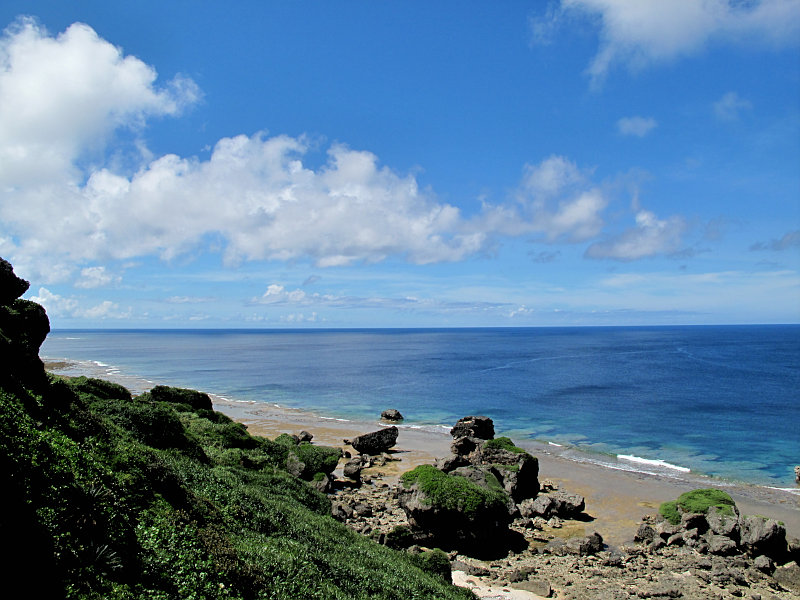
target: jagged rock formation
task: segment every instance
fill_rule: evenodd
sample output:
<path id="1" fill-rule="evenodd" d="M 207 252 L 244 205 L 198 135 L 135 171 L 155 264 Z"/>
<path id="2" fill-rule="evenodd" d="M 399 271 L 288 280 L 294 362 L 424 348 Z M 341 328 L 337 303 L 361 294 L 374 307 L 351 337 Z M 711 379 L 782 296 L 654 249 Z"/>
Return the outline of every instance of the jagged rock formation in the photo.
<path id="1" fill-rule="evenodd" d="M 391 426 L 377 431 L 361 435 L 349 440 L 345 439 L 344 443 L 352 446 L 359 454 L 378 455 L 386 451 L 395 446 L 399 431 L 396 426 Z"/>
<path id="2" fill-rule="evenodd" d="M 3 379 L 0 383 L 13 386 L 19 386 L 24 382 L 27 387 L 40 392 L 46 385 L 46 378 L 43 364 L 38 355 L 39 349 L 50 330 L 49 320 L 43 307 L 33 302 L 20 298 L 29 289 L 29 283 L 16 275 L 10 263 L 0 257 L 0 360 L 4 367 L 0 373 Z"/>

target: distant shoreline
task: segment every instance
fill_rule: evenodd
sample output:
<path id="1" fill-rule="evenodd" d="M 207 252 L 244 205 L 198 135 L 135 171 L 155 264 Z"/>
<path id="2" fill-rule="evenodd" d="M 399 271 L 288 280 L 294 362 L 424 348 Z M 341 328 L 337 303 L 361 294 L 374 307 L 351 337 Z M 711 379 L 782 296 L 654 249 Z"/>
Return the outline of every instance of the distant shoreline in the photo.
<path id="1" fill-rule="evenodd" d="M 587 513 L 595 519 L 585 524 L 587 532 L 599 531 L 609 544 L 616 546 L 630 542 L 643 515 L 656 513 L 661 502 L 673 500 L 683 492 L 700 487 L 718 487 L 731 494 L 743 514 L 762 514 L 783 522 L 789 536 L 800 537 L 800 496 L 796 492 L 736 482 L 729 482 L 673 469 L 669 475 L 619 468 L 586 460 L 586 456 L 568 447 L 525 440 L 514 440 L 540 460 L 540 479 L 551 479 L 570 492 L 582 494 L 586 499 Z M 215 409 L 246 425 L 252 434 L 273 438 L 282 433 L 298 433 L 305 429 L 314 435 L 314 442 L 325 445 L 342 446 L 344 440 L 391 424 L 380 421 L 378 409 L 375 419 L 361 421 L 332 418 L 297 409 L 256 402 L 231 400 L 211 394 Z M 449 455 L 451 439 L 447 428 L 425 428 L 399 423 L 400 432 L 394 456 L 400 460 L 376 469 L 391 481 L 402 473 L 420 464 L 432 463 L 436 457 Z M 63 359 L 45 361 L 46 369 L 72 375 L 103 376 L 96 373 L 79 373 L 82 362 Z M 108 377 L 124 385 L 138 380 L 141 388 L 145 380 L 114 373 Z"/>

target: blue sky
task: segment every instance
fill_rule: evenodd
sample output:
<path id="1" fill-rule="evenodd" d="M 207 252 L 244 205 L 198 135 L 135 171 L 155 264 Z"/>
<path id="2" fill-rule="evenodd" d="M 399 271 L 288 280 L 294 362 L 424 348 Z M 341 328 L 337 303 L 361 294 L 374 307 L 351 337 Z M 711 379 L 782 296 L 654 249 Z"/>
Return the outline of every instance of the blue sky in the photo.
<path id="1" fill-rule="evenodd" d="M 800 322 L 800 0 L 575 0 L 491 3 L 483 2 L 46 2 L 5 0 L 0 15 L 0 252 L 32 286 L 27 296 L 45 305 L 54 327 L 395 327 L 691 324 Z"/>

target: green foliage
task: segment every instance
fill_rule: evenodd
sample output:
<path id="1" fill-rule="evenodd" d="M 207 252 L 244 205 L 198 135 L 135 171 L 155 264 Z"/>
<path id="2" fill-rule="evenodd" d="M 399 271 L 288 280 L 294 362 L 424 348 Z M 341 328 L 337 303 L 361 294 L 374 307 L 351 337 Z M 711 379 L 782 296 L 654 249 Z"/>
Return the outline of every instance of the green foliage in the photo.
<path id="1" fill-rule="evenodd" d="M 331 472 L 340 458 L 339 449 L 297 443 L 290 435 L 273 441 L 248 435 L 245 428 L 213 410 L 207 395 L 191 390 L 157 387 L 137 398 L 116 384 L 85 377 L 69 379 L 11 368 L 11 361 L 0 361 L 0 487 L 3 491 L 4 510 L 0 512 L 0 531 L 6 543 L 2 566 L 10 573 L 23 573 L 33 565 L 45 575 L 36 584 L 36 596 L 82 600 L 275 599 L 371 599 L 384 600 L 473 598 L 471 592 L 445 584 L 442 557 L 434 552 L 416 559 L 355 533 L 330 516 L 330 499 L 282 468 L 290 451 L 317 473 Z M 0 324 L 0 349 L 36 348 L 46 333 L 47 320 L 41 307 L 26 301 L 0 306 L 7 320 Z"/>
<path id="2" fill-rule="evenodd" d="M 668 501 L 661 504 L 659 508 L 659 514 L 665 518 L 669 522 L 674 525 L 678 525 L 682 519 L 676 501 Z"/>
<path id="3" fill-rule="evenodd" d="M 193 410 L 210 410 L 213 408 L 211 400 L 208 394 L 194 390 L 159 385 L 154 387 L 147 393 L 142 396 L 154 401 L 180 405 L 188 405 Z"/>
<path id="4" fill-rule="evenodd" d="M 401 549 L 410 547 L 414 543 L 412 531 L 408 526 L 402 525 L 396 525 L 393 529 L 386 534 L 385 541 L 386 546 L 396 549 Z"/>
<path id="5" fill-rule="evenodd" d="M 525 450 L 516 446 L 510 438 L 506 437 L 499 437 L 485 442 L 483 447 L 487 449 L 498 449 L 520 454 L 525 452 Z"/>
<path id="6" fill-rule="evenodd" d="M 493 507 L 505 506 L 507 499 L 495 477 L 495 489 L 488 490 L 483 488 L 466 478 L 456 475 L 447 474 L 431 465 L 421 465 L 403 474 L 401 478 L 404 487 L 409 488 L 416 483 L 432 505 L 448 510 L 459 511 L 469 516 L 486 508 Z"/>
<path id="7" fill-rule="evenodd" d="M 439 577 L 452 584 L 451 564 L 446 553 L 436 547 L 435 549 L 414 555 L 415 561 L 423 570 Z"/>
<path id="8" fill-rule="evenodd" d="M 341 449 L 327 446 L 317 446 L 307 442 L 303 442 L 291 448 L 290 452 L 295 454 L 301 462 L 306 465 L 304 472 L 303 478 L 313 477 L 314 474 L 322 472 L 328 475 L 334 471 L 342 455 Z"/>
<path id="9" fill-rule="evenodd" d="M 681 513 L 707 513 L 710 508 L 714 507 L 723 515 L 734 516 L 735 503 L 729 494 L 721 490 L 713 489 L 697 489 L 682 494 L 677 500 L 662 503 L 659 508 L 659 512 L 666 520 L 675 525 L 679 524 L 681 520 Z"/>
<path id="10" fill-rule="evenodd" d="M 733 509 L 735 503 L 729 494 L 721 490 L 715 489 L 697 489 L 680 495 L 677 501 L 678 506 L 685 512 L 694 513 L 707 513 L 708 509 L 715 506 L 723 515 L 734 515 Z"/>

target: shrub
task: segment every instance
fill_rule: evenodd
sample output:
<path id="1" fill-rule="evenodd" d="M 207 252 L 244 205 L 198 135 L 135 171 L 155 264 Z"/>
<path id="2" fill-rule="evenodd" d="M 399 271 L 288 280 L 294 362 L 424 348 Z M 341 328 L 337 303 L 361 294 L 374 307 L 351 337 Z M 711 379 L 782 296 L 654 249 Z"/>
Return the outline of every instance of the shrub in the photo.
<path id="1" fill-rule="evenodd" d="M 729 494 L 721 490 L 713 489 L 697 489 L 682 494 L 677 500 L 662 503 L 659 508 L 659 513 L 669 522 L 676 525 L 681 522 L 681 513 L 707 513 L 710 508 L 714 507 L 723 515 L 734 516 L 735 503 Z"/>
<path id="2" fill-rule="evenodd" d="M 319 472 L 327 474 L 331 473 L 335 470 L 342 455 L 341 449 L 327 446 L 319 446 L 313 445 L 307 442 L 303 442 L 289 450 L 294 453 L 301 462 L 305 464 L 304 475 L 308 474 L 308 478 Z"/>
<path id="3" fill-rule="evenodd" d="M 485 442 L 484 448 L 489 449 L 495 449 L 504 450 L 515 453 L 525 453 L 525 450 L 516 446 L 510 438 L 506 437 L 499 437 Z"/>
<path id="4" fill-rule="evenodd" d="M 385 545 L 391 548 L 398 549 L 409 548 L 413 543 L 413 534 L 409 527 L 404 525 L 396 525 L 393 529 L 386 534 L 385 541 Z"/>
<path id="5" fill-rule="evenodd" d="M 176 404 L 184 404 L 188 405 L 194 410 L 199 410 L 203 409 L 212 410 L 212 403 L 208 394 L 194 390 L 159 385 L 154 387 L 147 393 L 141 396 L 149 396 L 152 400 Z"/>
<path id="6" fill-rule="evenodd" d="M 411 554 L 416 558 L 415 562 L 425 571 L 440 577 L 450 584 L 452 581 L 451 566 L 447 554 L 440 549 L 436 548 L 416 555 Z"/>
<path id="7" fill-rule="evenodd" d="M 121 385 L 103 380 L 82 376 L 67 380 L 69 384 L 77 393 L 92 396 L 96 399 L 108 399 L 131 400 L 131 392 Z"/>

